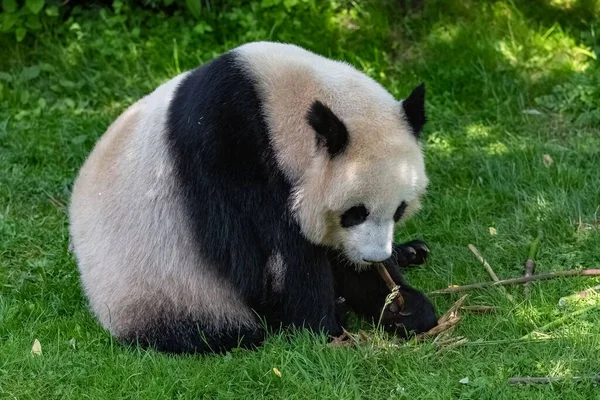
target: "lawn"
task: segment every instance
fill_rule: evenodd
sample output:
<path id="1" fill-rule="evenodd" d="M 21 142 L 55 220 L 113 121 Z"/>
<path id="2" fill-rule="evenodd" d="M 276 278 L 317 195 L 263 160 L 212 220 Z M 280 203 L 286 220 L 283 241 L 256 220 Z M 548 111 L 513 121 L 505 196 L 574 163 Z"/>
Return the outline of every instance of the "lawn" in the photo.
<path id="1" fill-rule="evenodd" d="M 349 348 L 331 348 L 323 338 L 300 332 L 292 337 L 274 336 L 258 351 L 234 351 L 224 356 L 170 356 L 118 345 L 94 320 L 82 295 L 75 262 L 68 251 L 68 222 L 65 210 L 76 173 L 99 136 L 126 106 L 179 72 L 190 69 L 243 42 L 264 39 L 297 43 L 323 55 L 346 60 L 377 80 L 400 99 L 422 80 L 428 87 L 429 122 L 425 131 L 425 152 L 431 184 L 421 213 L 397 231 L 398 239 L 424 238 L 433 252 L 428 265 L 409 271 L 407 280 L 426 291 L 491 279 L 467 246 L 474 243 L 502 279 L 521 276 L 530 243 L 541 229 L 545 234 L 537 260 L 537 272 L 600 267 L 600 73 L 599 2 L 579 0 L 530 0 L 492 1 L 426 0 L 425 11 L 407 14 L 394 2 L 298 1 L 258 1 L 227 7 L 217 2 L 194 18 L 185 13 L 164 13 L 149 8 L 133 10 L 117 1 L 114 8 L 75 10 L 61 27 L 48 28 L 18 44 L 11 35 L 0 37 L 0 399 L 117 398 L 344 398 L 490 398 L 599 399 L 599 387 L 588 382 L 519 386 L 506 384 L 511 376 L 587 376 L 600 374 L 600 301 L 595 298 L 561 309 L 558 298 L 600 283 L 600 278 L 557 279 L 533 284 L 530 300 L 525 297 L 521 286 L 508 287 L 513 303 L 498 288 L 472 291 L 466 303 L 499 306 L 497 313 L 483 316 L 465 312 L 454 334 L 469 339 L 463 346 L 442 350 L 436 344 L 379 340 Z M 520 337 L 596 301 L 599 307 L 565 321 L 534 341 Z M 440 313 L 447 309 L 459 295 L 433 296 Z M 30 354 L 35 338 L 41 343 L 42 355 Z"/>

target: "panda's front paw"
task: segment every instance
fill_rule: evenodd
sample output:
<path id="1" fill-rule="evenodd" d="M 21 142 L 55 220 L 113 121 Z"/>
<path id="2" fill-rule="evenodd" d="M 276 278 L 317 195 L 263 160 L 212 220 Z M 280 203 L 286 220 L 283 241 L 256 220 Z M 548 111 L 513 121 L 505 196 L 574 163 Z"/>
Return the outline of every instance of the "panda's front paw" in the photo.
<path id="1" fill-rule="evenodd" d="M 434 307 L 430 300 L 424 293 L 412 288 L 406 287 L 400 287 L 400 293 L 402 300 L 401 306 L 394 301 L 385 308 L 381 317 L 381 323 L 384 329 L 389 332 L 404 338 L 417 334 L 426 332 L 437 325 L 438 318 Z"/>
<path id="2" fill-rule="evenodd" d="M 429 255 L 430 251 L 425 242 L 418 240 L 414 240 L 409 242 L 401 244 L 394 244 L 393 249 L 392 261 L 400 268 L 406 268 L 411 266 L 424 264 Z"/>

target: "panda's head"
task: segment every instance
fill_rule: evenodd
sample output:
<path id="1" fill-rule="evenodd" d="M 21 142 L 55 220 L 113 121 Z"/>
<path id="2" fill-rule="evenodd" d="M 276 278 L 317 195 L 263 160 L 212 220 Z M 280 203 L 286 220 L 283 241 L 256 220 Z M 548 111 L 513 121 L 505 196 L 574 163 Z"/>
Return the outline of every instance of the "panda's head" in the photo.
<path id="1" fill-rule="evenodd" d="M 245 44 L 237 50 L 243 66 L 255 80 L 263 101 L 262 109 L 270 131 L 270 138 L 278 164 L 294 187 L 291 207 L 305 237 L 314 243 L 342 250 L 349 261 L 361 265 L 384 260 L 390 256 L 394 226 L 399 221 L 407 218 L 419 208 L 419 198 L 423 195 L 428 183 L 419 138 L 425 119 L 424 101 L 425 93 L 424 84 L 418 87 L 405 99 L 400 102 L 378 83 L 348 64 L 328 59 L 293 45 L 265 42 Z"/>
<path id="2" fill-rule="evenodd" d="M 295 210 L 304 233 L 316 243 L 337 248 L 343 252 L 348 261 L 358 266 L 384 261 L 391 256 L 394 228 L 399 222 L 408 218 L 419 209 L 421 197 L 424 193 L 428 183 L 419 138 L 425 119 L 424 101 L 425 91 L 424 85 L 420 85 L 403 101 L 390 101 L 389 97 L 373 97 L 369 103 L 364 98 L 357 104 L 345 101 L 315 99 L 306 112 L 306 122 L 314 131 L 316 146 L 316 154 L 296 187 Z"/>

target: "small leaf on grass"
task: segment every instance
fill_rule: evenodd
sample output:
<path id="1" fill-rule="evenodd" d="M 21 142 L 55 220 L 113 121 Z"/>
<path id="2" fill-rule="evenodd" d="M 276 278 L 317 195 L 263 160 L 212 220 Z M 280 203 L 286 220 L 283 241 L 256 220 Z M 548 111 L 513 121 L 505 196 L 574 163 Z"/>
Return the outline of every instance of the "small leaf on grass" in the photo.
<path id="1" fill-rule="evenodd" d="M 29 15 L 27 18 L 25 26 L 30 30 L 37 30 L 41 29 L 42 25 L 41 24 L 40 17 L 36 15 Z"/>
<path id="2" fill-rule="evenodd" d="M 523 110 L 524 115 L 525 114 L 532 115 L 543 115 L 539 110 L 533 109 L 527 109 Z"/>
<path id="3" fill-rule="evenodd" d="M 280 369 L 274 367 L 273 369 L 273 373 L 277 376 L 281 378 L 282 377 L 282 373 L 278 370 Z"/>
<path id="4" fill-rule="evenodd" d="M 490 235 L 494 236 L 497 235 L 497 231 L 494 227 L 490 227 L 489 230 Z"/>
<path id="5" fill-rule="evenodd" d="M 32 66 L 23 68 L 20 73 L 19 76 L 19 80 L 26 82 L 32 80 L 36 78 L 40 75 L 41 70 L 39 65 L 34 65 Z"/>
<path id="6" fill-rule="evenodd" d="M 23 28 L 17 28 L 15 31 L 15 35 L 17 42 L 21 42 L 25 38 L 27 31 Z"/>
<path id="7" fill-rule="evenodd" d="M 59 82 L 60 86 L 61 86 L 67 89 L 72 89 L 76 88 L 77 85 L 73 82 L 65 79 L 60 79 Z"/>
<path id="8" fill-rule="evenodd" d="M 544 154 L 543 157 L 543 161 L 544 165 L 548 168 L 554 161 L 553 160 L 549 154 Z"/>
<path id="9" fill-rule="evenodd" d="M 69 98 L 65 98 L 63 102 L 66 107 L 71 108 L 75 108 L 76 104 L 73 100 Z"/>
<path id="10" fill-rule="evenodd" d="M 30 94 L 28 90 L 23 90 L 20 94 L 20 101 L 22 105 L 27 104 L 30 98 Z"/>
<path id="11" fill-rule="evenodd" d="M 8 73 L 1 71 L 0 72 L 0 81 L 11 82 L 12 80 L 12 75 L 11 75 Z"/>
<path id="12" fill-rule="evenodd" d="M 77 136 L 71 139 L 71 142 L 76 145 L 82 144 L 86 141 L 87 137 L 87 135 L 79 135 L 81 136 Z"/>
<path id="13" fill-rule="evenodd" d="M 45 9 L 46 14 L 51 17 L 56 17 L 59 15 L 59 11 L 58 6 L 54 5 L 53 5 Z"/>
<path id="14" fill-rule="evenodd" d="M 17 4 L 16 0 L 3 0 L 2 3 L 2 7 L 4 11 L 5 12 L 10 13 L 14 13 L 17 9 Z"/>
<path id="15" fill-rule="evenodd" d="M 37 14 L 42 10 L 44 6 L 45 0 L 26 0 L 25 2 L 27 7 L 32 13 Z"/>
<path id="16" fill-rule="evenodd" d="M 188 9 L 194 18 L 199 18 L 201 14 L 201 4 L 200 0 L 186 0 L 186 5 Z"/>
<path id="17" fill-rule="evenodd" d="M 31 354 L 34 355 L 38 356 L 42 354 L 42 352 L 41 343 L 37 340 L 39 339 L 35 339 L 31 350 Z"/>

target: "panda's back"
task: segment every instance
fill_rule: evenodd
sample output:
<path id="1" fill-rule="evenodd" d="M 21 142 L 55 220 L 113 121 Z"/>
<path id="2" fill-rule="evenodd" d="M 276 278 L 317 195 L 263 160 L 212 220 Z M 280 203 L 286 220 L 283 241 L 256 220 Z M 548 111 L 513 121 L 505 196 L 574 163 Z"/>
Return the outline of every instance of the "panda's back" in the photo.
<path id="1" fill-rule="evenodd" d="M 167 129 L 168 109 L 177 87 L 188 73 L 174 78 L 128 108 L 108 129 L 98 142 L 81 169 L 74 185 L 69 213 L 71 240 L 80 271 L 82 283 L 92 309 L 102 324 L 118 337 L 123 337 L 167 316 L 174 319 L 181 316 L 227 324 L 251 323 L 253 317 L 229 283 L 220 277 L 212 265 L 200 257 L 187 218 L 187 214 L 175 175 L 173 160 L 167 145 Z"/>

